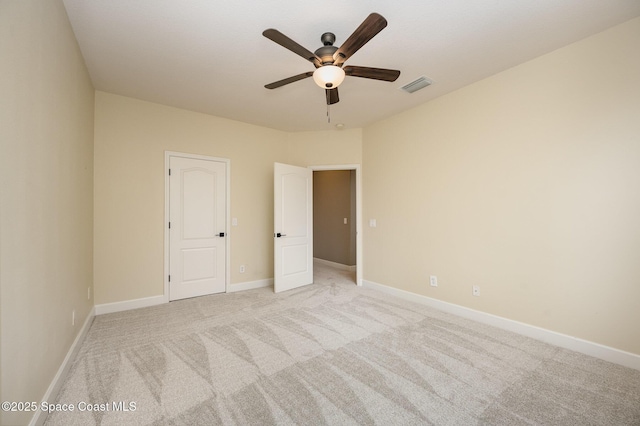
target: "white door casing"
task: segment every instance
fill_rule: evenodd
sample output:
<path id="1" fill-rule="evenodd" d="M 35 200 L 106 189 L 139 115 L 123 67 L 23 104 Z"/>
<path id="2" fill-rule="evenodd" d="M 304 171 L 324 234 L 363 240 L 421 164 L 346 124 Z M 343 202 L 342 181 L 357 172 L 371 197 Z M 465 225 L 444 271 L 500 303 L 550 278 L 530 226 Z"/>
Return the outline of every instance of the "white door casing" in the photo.
<path id="1" fill-rule="evenodd" d="M 227 218 L 227 163 L 223 161 L 216 161 L 200 158 L 188 158 L 180 156 L 169 156 L 169 230 L 168 234 L 169 244 L 169 300 L 175 300 L 222 292 L 226 291 L 226 251 L 228 235 L 226 230 Z"/>
<path id="2" fill-rule="evenodd" d="M 313 283 L 313 177 L 311 169 L 278 163 L 274 163 L 274 292 L 280 292 Z"/>

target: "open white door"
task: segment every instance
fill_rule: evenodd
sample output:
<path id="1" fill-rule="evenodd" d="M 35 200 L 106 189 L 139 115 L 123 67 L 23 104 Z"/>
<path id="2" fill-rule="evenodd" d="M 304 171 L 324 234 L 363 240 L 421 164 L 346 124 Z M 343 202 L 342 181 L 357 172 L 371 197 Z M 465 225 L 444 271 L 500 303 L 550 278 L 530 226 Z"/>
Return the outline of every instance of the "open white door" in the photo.
<path id="1" fill-rule="evenodd" d="M 313 194 L 312 169 L 278 163 L 274 163 L 274 214 L 275 218 L 274 233 L 274 292 L 280 292 L 313 283 Z"/>

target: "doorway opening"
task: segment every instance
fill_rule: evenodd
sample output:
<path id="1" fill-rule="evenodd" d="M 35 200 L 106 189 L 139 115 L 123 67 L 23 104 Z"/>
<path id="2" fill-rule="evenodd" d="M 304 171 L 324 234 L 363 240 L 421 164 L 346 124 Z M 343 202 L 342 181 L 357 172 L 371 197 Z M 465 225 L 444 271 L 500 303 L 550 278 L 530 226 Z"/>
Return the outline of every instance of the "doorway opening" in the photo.
<path id="1" fill-rule="evenodd" d="M 320 271 L 324 267 L 337 268 L 351 281 L 358 285 L 362 284 L 362 263 L 360 221 L 361 214 L 359 165 L 348 165 L 344 166 L 316 166 L 310 167 L 313 171 L 313 225 L 314 262 Z"/>

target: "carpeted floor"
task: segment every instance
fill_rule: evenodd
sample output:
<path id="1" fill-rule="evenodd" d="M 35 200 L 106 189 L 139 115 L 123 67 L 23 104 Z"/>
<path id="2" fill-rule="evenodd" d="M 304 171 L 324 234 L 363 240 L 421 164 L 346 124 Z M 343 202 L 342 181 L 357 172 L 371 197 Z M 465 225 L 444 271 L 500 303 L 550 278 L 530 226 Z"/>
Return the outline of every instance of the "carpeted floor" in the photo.
<path id="1" fill-rule="evenodd" d="M 268 288 L 196 298 L 154 307 L 96 317 L 56 401 L 75 405 L 73 412 L 53 412 L 47 417 L 46 425 L 214 425 L 251 424 L 348 425 L 352 424 L 413 425 L 640 425 L 640 371 L 629 369 L 543 343 L 356 286 L 348 273 L 316 264 L 315 284 L 277 295 Z"/>

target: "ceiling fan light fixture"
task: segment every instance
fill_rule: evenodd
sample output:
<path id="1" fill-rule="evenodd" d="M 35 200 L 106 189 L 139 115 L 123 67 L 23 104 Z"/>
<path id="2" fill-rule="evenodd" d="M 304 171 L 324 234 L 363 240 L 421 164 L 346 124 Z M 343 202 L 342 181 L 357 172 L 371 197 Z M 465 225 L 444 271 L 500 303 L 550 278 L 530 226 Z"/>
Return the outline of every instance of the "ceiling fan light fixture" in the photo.
<path id="1" fill-rule="evenodd" d="M 330 89 L 338 87 L 343 81 L 345 77 L 345 73 L 343 69 L 337 66 L 331 65 L 325 65 L 316 69 L 313 74 L 313 78 L 316 84 L 320 87 L 324 89 Z"/>

